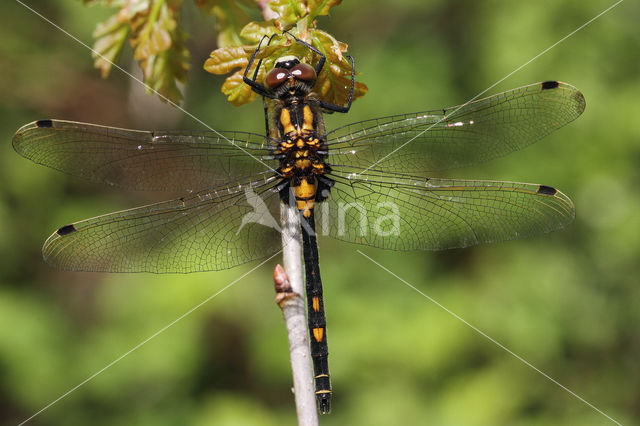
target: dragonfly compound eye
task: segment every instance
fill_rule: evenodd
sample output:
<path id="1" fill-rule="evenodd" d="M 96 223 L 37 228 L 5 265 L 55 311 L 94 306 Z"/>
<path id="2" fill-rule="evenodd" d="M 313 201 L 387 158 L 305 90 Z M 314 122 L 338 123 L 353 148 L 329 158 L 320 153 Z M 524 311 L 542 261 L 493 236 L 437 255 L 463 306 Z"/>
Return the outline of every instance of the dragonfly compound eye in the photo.
<path id="1" fill-rule="evenodd" d="M 301 63 L 294 66 L 291 70 L 291 74 L 298 80 L 308 82 L 313 82 L 316 78 L 316 74 L 314 68 L 307 64 Z"/>
<path id="2" fill-rule="evenodd" d="M 265 79 L 265 83 L 269 89 L 273 89 L 278 87 L 288 79 L 291 74 L 289 70 L 282 68 L 275 68 L 270 71 L 267 75 Z"/>

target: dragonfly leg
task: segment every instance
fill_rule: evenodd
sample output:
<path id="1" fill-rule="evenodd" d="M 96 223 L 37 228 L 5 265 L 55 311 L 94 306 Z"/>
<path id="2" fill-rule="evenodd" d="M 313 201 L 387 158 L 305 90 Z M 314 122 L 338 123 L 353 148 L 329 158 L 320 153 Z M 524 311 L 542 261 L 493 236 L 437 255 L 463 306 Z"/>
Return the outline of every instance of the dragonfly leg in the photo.
<path id="1" fill-rule="evenodd" d="M 262 59 L 259 60 L 254 72 L 252 78 L 247 77 L 250 67 L 252 66 L 264 40 L 268 37 L 267 36 L 263 36 L 254 52 L 253 53 L 245 69 L 243 76 L 243 82 L 251 87 L 253 91 L 264 97 L 267 97 L 272 99 L 275 98 L 271 91 L 261 84 L 256 81 L 259 69 L 262 63 Z M 273 34 L 269 39 L 267 45 L 269 45 L 274 37 L 279 34 Z"/>

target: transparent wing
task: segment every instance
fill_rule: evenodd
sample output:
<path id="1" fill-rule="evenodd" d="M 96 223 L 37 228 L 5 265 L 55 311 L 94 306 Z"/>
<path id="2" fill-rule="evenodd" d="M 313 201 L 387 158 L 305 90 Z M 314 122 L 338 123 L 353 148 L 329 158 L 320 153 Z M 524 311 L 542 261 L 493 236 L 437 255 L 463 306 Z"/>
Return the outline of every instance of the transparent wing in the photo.
<path id="1" fill-rule="evenodd" d="M 567 226 L 575 216 L 574 205 L 568 197 L 554 188 L 542 185 L 510 182 L 412 178 L 395 175 L 371 176 L 367 179 L 350 177 L 346 174 L 331 173 L 336 182 L 327 201 L 317 207 L 317 231 L 345 241 L 393 250 L 440 250 L 515 239 L 551 232 Z"/>
<path id="2" fill-rule="evenodd" d="M 13 146 L 19 154 L 35 162 L 69 174 L 97 182 L 139 190 L 194 191 L 214 187 L 233 180 L 268 172 L 270 168 L 275 168 L 276 163 L 268 154 L 268 139 L 258 134 L 234 132 L 221 133 L 189 131 L 136 131 L 75 122 L 55 120 L 41 120 L 26 125 L 17 131 L 13 139 Z"/>
<path id="3" fill-rule="evenodd" d="M 253 260 L 263 258 L 277 251 L 280 241 L 277 225 L 279 216 L 279 197 L 270 184 L 265 182 L 259 185 L 255 184 L 237 187 L 232 191 L 227 188 L 211 192 L 203 192 L 193 196 L 108 214 L 62 227 L 45 242 L 43 249 L 44 258 L 49 263 L 61 269 L 81 271 L 180 273 L 226 269 Z"/>
<path id="4" fill-rule="evenodd" d="M 585 101 L 581 92 L 569 84 L 556 82 L 542 82 L 508 91 L 463 105 L 440 110 L 394 116 L 363 121 L 342 127 L 328 133 L 329 153 L 328 164 L 349 165 L 365 168 L 372 167 L 381 170 L 400 170 L 404 172 L 418 174 L 478 164 L 526 147 L 578 117 L 585 109 Z"/>

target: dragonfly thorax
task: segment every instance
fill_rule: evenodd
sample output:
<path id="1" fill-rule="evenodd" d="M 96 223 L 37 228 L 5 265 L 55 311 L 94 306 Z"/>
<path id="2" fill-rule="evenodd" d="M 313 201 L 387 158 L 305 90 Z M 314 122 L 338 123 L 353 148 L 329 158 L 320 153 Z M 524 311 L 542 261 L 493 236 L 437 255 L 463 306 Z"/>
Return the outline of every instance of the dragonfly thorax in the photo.
<path id="1" fill-rule="evenodd" d="M 283 200 L 287 201 L 289 196 L 289 189 L 292 189 L 297 207 L 307 218 L 316 201 L 321 201 L 327 198 L 329 189 L 332 185 L 332 181 L 323 175 L 329 171 L 329 167 L 324 163 L 327 155 L 326 142 L 323 136 L 323 129 L 319 129 L 321 119 L 319 110 L 314 110 L 309 104 L 303 101 L 290 104 L 284 103 L 278 113 L 276 126 L 281 139 L 276 154 L 280 161 L 279 173 L 287 183 L 280 192 Z"/>

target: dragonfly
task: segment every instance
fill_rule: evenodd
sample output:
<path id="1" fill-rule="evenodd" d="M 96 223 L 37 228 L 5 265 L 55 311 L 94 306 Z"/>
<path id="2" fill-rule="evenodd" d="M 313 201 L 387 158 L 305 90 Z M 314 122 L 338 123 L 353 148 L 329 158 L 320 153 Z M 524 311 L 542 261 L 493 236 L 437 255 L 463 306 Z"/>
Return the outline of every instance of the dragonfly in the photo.
<path id="1" fill-rule="evenodd" d="M 586 109 L 583 94 L 570 84 L 554 81 L 535 83 L 454 107 L 364 120 L 326 132 L 322 113 L 349 111 L 353 97 L 354 65 L 351 57 L 351 90 L 347 106 L 325 102 L 314 93 L 314 86 L 327 58 L 310 44 L 293 37 L 318 57 L 315 67 L 293 56 L 280 57 L 261 83 L 256 80 L 262 59 L 257 64 L 253 77 L 247 76 L 261 45 L 254 52 L 244 73 L 244 82 L 265 99 L 267 130 L 265 135 L 236 131 L 139 131 L 52 119 L 35 121 L 20 128 L 12 139 L 16 152 L 34 162 L 89 181 L 135 190 L 183 192 L 180 198 L 103 215 L 62 226 L 47 239 L 42 249 L 45 262 L 64 270 L 122 272 L 186 273 L 227 269 L 274 254 L 282 248 L 277 220 L 282 202 L 298 209 L 303 243 L 309 334 L 319 412 L 329 413 L 331 396 L 326 325 L 317 241 L 318 233 L 352 243 L 397 251 L 450 249 L 532 236 L 562 229 L 574 219 L 575 209 L 571 199 L 553 186 L 502 181 L 468 180 L 432 177 L 444 170 L 479 164 L 524 148 L 577 118 Z"/>

